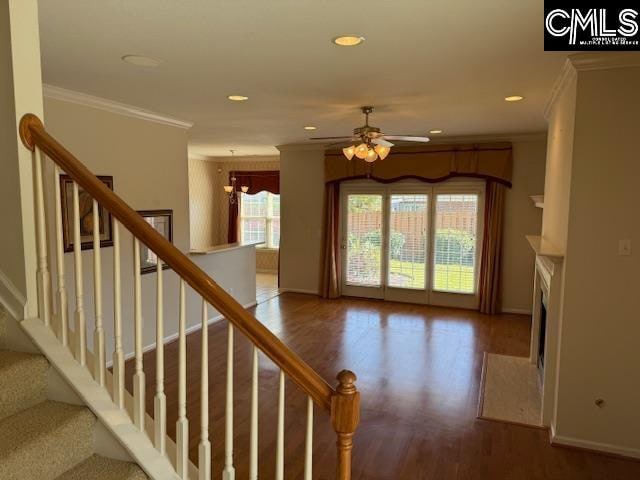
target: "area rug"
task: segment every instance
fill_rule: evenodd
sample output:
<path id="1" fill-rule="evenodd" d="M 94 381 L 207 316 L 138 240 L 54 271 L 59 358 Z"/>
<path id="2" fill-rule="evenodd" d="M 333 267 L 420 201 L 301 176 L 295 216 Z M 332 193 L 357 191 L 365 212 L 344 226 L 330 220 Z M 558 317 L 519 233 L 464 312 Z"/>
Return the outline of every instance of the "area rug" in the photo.
<path id="1" fill-rule="evenodd" d="M 536 366 L 529 363 L 529 358 L 485 353 L 479 401 L 478 418 L 506 422 L 537 427 L 541 427 L 541 391 L 538 370 Z"/>

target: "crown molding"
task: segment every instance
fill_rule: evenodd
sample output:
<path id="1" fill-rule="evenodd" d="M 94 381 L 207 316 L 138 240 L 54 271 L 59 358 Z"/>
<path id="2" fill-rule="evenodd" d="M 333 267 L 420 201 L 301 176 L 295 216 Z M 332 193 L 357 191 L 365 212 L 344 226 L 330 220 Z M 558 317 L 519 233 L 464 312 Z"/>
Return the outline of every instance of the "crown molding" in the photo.
<path id="1" fill-rule="evenodd" d="M 589 52 L 569 55 L 568 60 L 577 71 L 586 71 L 612 69 L 619 68 L 640 67 L 640 52 Z"/>
<path id="2" fill-rule="evenodd" d="M 68 102 L 134 118 L 140 119 L 179 128 L 188 129 L 192 127 L 193 123 L 175 118 L 162 114 L 143 109 L 138 107 L 91 95 L 51 85 L 43 84 L 43 93 L 44 97 Z"/>
<path id="3" fill-rule="evenodd" d="M 320 151 L 324 152 L 327 146 L 323 143 L 300 143 L 296 144 L 292 144 L 278 145 L 276 147 L 280 152 L 289 151 Z"/>
<path id="4" fill-rule="evenodd" d="M 555 81 L 551 91 L 551 93 L 544 110 L 544 118 L 548 121 L 552 109 L 558 97 L 565 87 L 577 77 L 577 71 L 571 59 L 572 58 L 567 58 L 558 76 Z"/>
<path id="5" fill-rule="evenodd" d="M 532 132 L 508 134 L 490 134 L 478 135 L 456 136 L 442 136 L 440 135 L 436 138 L 432 136 L 429 145 L 442 145 L 480 143 L 509 142 L 545 141 L 547 138 L 547 131 L 541 131 L 539 132 Z"/>

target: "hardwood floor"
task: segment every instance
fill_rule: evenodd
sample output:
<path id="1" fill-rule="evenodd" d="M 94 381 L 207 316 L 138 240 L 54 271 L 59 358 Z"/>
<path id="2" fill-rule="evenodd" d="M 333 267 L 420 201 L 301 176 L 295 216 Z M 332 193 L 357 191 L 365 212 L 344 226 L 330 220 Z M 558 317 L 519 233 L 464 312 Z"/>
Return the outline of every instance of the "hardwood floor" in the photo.
<path id="1" fill-rule="evenodd" d="M 417 479 L 449 480 L 576 479 L 611 480 L 640 478 L 640 463 L 581 451 L 550 446 L 547 431 L 475 419 L 483 351 L 523 356 L 528 354 L 529 319 L 516 315 L 487 316 L 468 311 L 354 299 L 323 300 L 313 296 L 289 293 L 268 300 L 255 308 L 256 316 L 331 383 L 340 369 L 349 368 L 358 374 L 358 386 L 362 394 L 362 421 L 355 438 L 353 478 L 366 480 Z M 209 327 L 211 406 L 211 430 L 214 479 L 221 478 L 224 444 L 224 397 L 227 323 L 220 322 Z M 236 479 L 248 478 L 250 374 L 251 346 L 237 333 L 235 347 L 235 455 Z M 260 479 L 272 479 L 274 475 L 278 369 L 262 355 L 260 361 Z M 305 398 L 292 383 L 287 382 L 285 430 L 285 478 L 301 479 L 304 450 Z M 188 336 L 188 415 L 190 423 L 190 457 L 196 464 L 199 432 L 199 404 L 200 332 Z M 314 479 L 334 480 L 335 436 L 324 412 L 316 411 L 314 426 Z M 177 342 L 166 346 L 166 386 L 168 413 L 168 432 L 174 438 L 177 413 Z M 147 386 L 147 410 L 152 413 L 154 390 L 154 352 L 148 352 L 144 358 Z M 127 362 L 127 387 L 131 392 L 132 362 Z"/>

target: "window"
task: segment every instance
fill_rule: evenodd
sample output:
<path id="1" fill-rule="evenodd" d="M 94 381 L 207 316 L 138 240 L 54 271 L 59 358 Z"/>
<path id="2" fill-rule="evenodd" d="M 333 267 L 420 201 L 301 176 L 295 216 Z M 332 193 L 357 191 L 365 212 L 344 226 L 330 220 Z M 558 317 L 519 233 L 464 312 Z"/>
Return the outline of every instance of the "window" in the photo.
<path id="1" fill-rule="evenodd" d="M 280 234 L 280 198 L 278 194 L 263 191 L 252 195 L 244 193 L 241 194 L 240 208 L 240 236 L 242 243 L 264 242 L 263 247 L 276 249 L 279 248 Z"/>
<path id="2" fill-rule="evenodd" d="M 348 196 L 348 234 L 346 254 L 346 280 L 348 285 L 371 286 L 381 286 L 382 221 L 382 195 L 356 194 Z"/>
<path id="3" fill-rule="evenodd" d="M 390 194 L 389 212 L 388 285 L 397 288 L 424 289 L 425 284 L 427 235 L 428 231 L 427 219 L 428 205 L 428 198 L 426 194 Z"/>
<path id="4" fill-rule="evenodd" d="M 436 199 L 433 291 L 464 293 L 475 293 L 475 279 L 478 205 L 479 196 L 475 194 L 437 194 Z"/>

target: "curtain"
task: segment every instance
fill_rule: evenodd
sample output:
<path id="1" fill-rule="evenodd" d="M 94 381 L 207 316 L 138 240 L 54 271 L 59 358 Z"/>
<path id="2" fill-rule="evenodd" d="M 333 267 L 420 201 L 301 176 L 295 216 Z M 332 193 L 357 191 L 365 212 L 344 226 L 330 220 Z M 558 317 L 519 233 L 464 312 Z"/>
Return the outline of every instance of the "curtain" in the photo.
<path id="1" fill-rule="evenodd" d="M 232 185 L 232 178 L 236 177 L 236 189 L 237 201 L 229 205 L 228 226 L 228 243 L 235 243 L 239 241 L 239 226 L 238 222 L 239 218 L 239 207 L 241 187 L 244 186 L 248 187 L 247 193 L 252 195 L 263 191 L 267 191 L 274 194 L 280 194 L 279 171 L 231 171 L 229 174 L 229 181 L 228 185 Z"/>
<path id="2" fill-rule="evenodd" d="M 325 191 L 325 222 L 322 278 L 321 293 L 324 298 L 336 298 L 341 295 L 340 286 L 341 266 L 339 228 L 340 199 L 339 182 L 334 182 L 326 184 Z"/>
<path id="3" fill-rule="evenodd" d="M 393 147 L 388 157 L 383 161 L 377 161 L 372 164 L 354 159 L 350 161 L 345 158 L 341 151 L 329 151 L 325 153 L 325 182 L 334 182 L 362 178 L 370 178 L 379 182 L 388 183 L 404 179 L 416 179 L 428 182 L 438 182 L 454 177 L 471 177 L 497 181 L 511 187 L 512 165 L 512 143 L 487 143 L 468 145 L 425 145 L 414 147 Z"/>
<path id="4" fill-rule="evenodd" d="M 502 232 L 504 212 L 504 203 L 506 188 L 503 184 L 493 181 L 487 181 L 485 199 L 484 226 L 482 253 L 480 265 L 479 294 L 479 309 L 481 313 L 492 314 L 499 313 L 499 295 L 502 241 Z"/>

